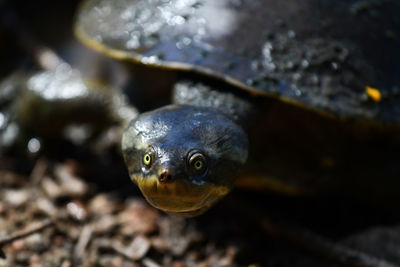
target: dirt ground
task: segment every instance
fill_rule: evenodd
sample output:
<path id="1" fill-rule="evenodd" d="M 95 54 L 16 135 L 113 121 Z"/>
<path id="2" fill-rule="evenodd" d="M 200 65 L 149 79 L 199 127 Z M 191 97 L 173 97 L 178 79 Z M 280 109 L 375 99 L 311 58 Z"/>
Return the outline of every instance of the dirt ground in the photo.
<path id="1" fill-rule="evenodd" d="M 44 157 L 24 162 L 17 162 L 13 159 L 3 157 L 0 173 L 0 241 L 1 253 L 0 266 L 397 266 L 400 262 L 400 234 L 396 218 L 390 213 L 377 210 L 373 211 L 367 207 L 337 199 L 293 199 L 249 192 L 236 191 L 204 215 L 188 219 L 170 216 L 158 211 L 147 204 L 134 185 L 129 182 L 127 176 L 118 177 L 116 170 L 110 178 L 113 182 L 94 183 L 85 165 L 71 158 L 60 160 Z M 12 166 L 32 163 L 32 169 L 23 174 L 5 168 L 5 162 Z M 93 162 L 98 169 L 99 162 Z"/>

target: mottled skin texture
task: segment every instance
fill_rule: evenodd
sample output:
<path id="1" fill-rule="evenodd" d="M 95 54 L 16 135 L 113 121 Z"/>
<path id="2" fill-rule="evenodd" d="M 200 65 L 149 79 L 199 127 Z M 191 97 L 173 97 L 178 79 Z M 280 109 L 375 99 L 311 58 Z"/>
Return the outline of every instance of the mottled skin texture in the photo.
<path id="1" fill-rule="evenodd" d="M 205 211 L 230 191 L 240 168 L 246 162 L 248 142 L 246 134 L 241 127 L 232 120 L 230 116 L 215 108 L 197 107 L 186 105 L 168 105 L 168 106 L 146 113 L 141 114 L 128 125 L 122 139 L 122 147 L 124 156 L 131 178 L 139 187 L 148 201 L 156 207 L 169 213 L 179 214 L 185 216 L 192 216 L 197 215 Z M 202 156 L 204 166 L 201 171 L 196 171 L 189 160 L 195 153 Z M 152 163 L 147 166 L 144 159 L 148 154 Z"/>

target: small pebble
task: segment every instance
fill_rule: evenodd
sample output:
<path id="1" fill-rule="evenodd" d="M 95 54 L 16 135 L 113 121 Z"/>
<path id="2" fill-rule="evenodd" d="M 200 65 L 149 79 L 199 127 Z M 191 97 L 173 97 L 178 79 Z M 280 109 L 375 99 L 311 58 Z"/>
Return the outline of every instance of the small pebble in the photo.
<path id="1" fill-rule="evenodd" d="M 122 226 L 121 233 L 127 236 L 131 236 L 136 233 L 147 234 L 154 232 L 157 228 L 157 222 L 160 215 L 158 211 L 151 207 L 142 200 L 140 199 L 132 199 L 125 209 L 118 214 L 118 221 Z"/>
<path id="2" fill-rule="evenodd" d="M 25 244 L 25 240 L 23 239 L 18 239 L 14 241 L 11 244 L 11 249 L 12 253 L 16 253 L 20 251 L 25 249 L 26 248 Z"/>
<path id="3" fill-rule="evenodd" d="M 115 201 L 110 200 L 109 196 L 105 194 L 99 194 L 94 197 L 94 198 L 90 200 L 88 208 L 91 214 L 110 214 L 116 210 L 117 208 Z"/>
<path id="4" fill-rule="evenodd" d="M 93 222 L 93 231 L 97 234 L 105 234 L 109 233 L 116 227 L 117 223 L 117 221 L 115 217 L 111 215 L 103 215 L 98 219 Z"/>
<path id="5" fill-rule="evenodd" d="M 135 237 L 133 241 L 130 245 L 126 250 L 127 255 L 129 255 L 131 259 L 137 260 L 142 258 L 146 255 L 149 250 L 151 246 L 149 239 L 148 239 L 143 236 L 139 235 L 140 236 Z"/>
<path id="6" fill-rule="evenodd" d="M 49 198 L 54 199 L 61 197 L 63 193 L 61 187 L 57 184 L 49 177 L 46 177 L 42 179 L 41 185 L 43 190 Z"/>
<path id="7" fill-rule="evenodd" d="M 143 259 L 142 264 L 146 267 L 161 267 L 161 265 L 160 265 L 156 262 L 148 258 L 144 258 L 146 259 Z"/>
<path id="8" fill-rule="evenodd" d="M 55 218 L 57 216 L 58 210 L 54 204 L 49 199 L 42 197 L 37 199 L 36 199 L 35 203 L 38 210 L 42 212 L 49 217 Z"/>
<path id="9" fill-rule="evenodd" d="M 43 251 L 48 247 L 49 243 L 48 241 L 43 238 L 43 234 L 41 233 L 35 233 L 25 238 L 25 244 L 26 248 L 30 249 L 31 251 L 38 252 L 38 253 Z"/>
<path id="10" fill-rule="evenodd" d="M 19 207 L 26 203 L 29 199 L 28 191 L 26 190 L 9 190 L 5 192 L 5 196 L 4 198 L 5 202 L 13 207 Z"/>
<path id="11" fill-rule="evenodd" d="M 69 202 L 66 207 L 69 214 L 72 218 L 78 221 L 82 221 L 86 220 L 88 216 L 88 212 L 84 204 L 80 202 L 76 201 L 72 201 L 74 202 Z"/>
<path id="12" fill-rule="evenodd" d="M 82 179 L 76 176 L 72 173 L 71 169 L 66 166 L 59 166 L 55 168 L 55 175 L 57 179 L 60 183 L 60 185 L 65 195 L 71 197 L 80 197 L 85 196 L 88 192 L 89 188 L 87 184 L 82 181 Z"/>

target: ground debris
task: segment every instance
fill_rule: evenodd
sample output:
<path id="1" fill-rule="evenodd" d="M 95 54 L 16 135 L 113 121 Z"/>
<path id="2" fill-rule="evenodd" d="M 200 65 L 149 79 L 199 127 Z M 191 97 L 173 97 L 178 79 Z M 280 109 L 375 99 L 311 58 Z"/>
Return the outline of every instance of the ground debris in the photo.
<path id="1" fill-rule="evenodd" d="M 101 214 L 99 215 L 106 214 L 110 214 L 114 212 L 118 209 L 118 203 L 114 200 L 108 195 L 103 193 L 100 193 L 96 195 L 89 201 L 89 207 L 88 205 L 89 211 L 93 214 Z"/>
<path id="2" fill-rule="evenodd" d="M 36 209 L 40 212 L 51 218 L 56 218 L 58 214 L 58 211 L 56 207 L 52 201 L 45 197 L 38 197 L 33 204 Z"/>
<path id="3" fill-rule="evenodd" d="M 8 236 L 6 236 L 0 239 L 0 248 L 1 254 L 4 259 L 5 255 L 4 252 L 1 250 L 5 245 L 12 244 L 13 249 L 18 250 L 22 250 L 22 247 L 24 247 L 24 243 L 21 239 L 29 236 L 35 233 L 39 232 L 52 225 L 54 223 L 50 220 L 45 220 L 45 221 L 37 223 L 33 223 L 26 228 L 24 229 L 14 233 Z"/>
<path id="4" fill-rule="evenodd" d="M 146 255 L 150 248 L 151 244 L 149 240 L 146 237 L 142 236 L 136 236 L 128 246 L 124 246 L 120 241 L 113 242 L 109 242 L 103 241 L 100 246 L 102 249 L 109 250 L 113 251 L 127 259 L 132 261 L 136 261 L 143 258 Z"/>
<path id="5" fill-rule="evenodd" d="M 21 206 L 26 203 L 29 199 L 29 195 L 27 191 L 25 190 L 10 190 L 5 193 L 4 198 L 5 202 L 9 205 L 14 208 Z"/>
<path id="6" fill-rule="evenodd" d="M 7 170 L 0 170 L 0 174 L 5 174 L 8 178 L 0 180 L 0 257 L 0 266 L 64 266 L 125 266 L 129 267 L 146 266 L 171 266 L 175 267 L 194 266 L 272 266 L 332 266 L 332 263 L 295 246 L 289 245 L 278 238 L 274 238 L 265 233 L 265 227 L 258 218 L 261 212 L 253 212 L 255 216 L 251 217 L 242 214 L 241 207 L 235 202 L 225 201 L 202 216 L 192 219 L 185 219 L 164 214 L 149 206 L 141 196 L 136 194 L 124 195 L 116 191 L 100 190 L 90 185 L 83 173 L 77 176 L 71 161 L 53 163 L 51 159 L 41 160 L 34 165 L 32 173 L 23 175 L 17 174 Z M 400 260 L 393 251 L 400 247 L 400 243 L 392 237 L 390 245 L 386 243 L 387 254 L 369 253 L 374 246 L 367 241 L 378 239 L 362 233 L 355 238 L 344 239 L 343 244 L 379 258 L 383 255 L 388 255 L 396 263 Z M 382 241 L 387 234 L 380 234 Z M 9 178 L 16 177 L 16 181 Z M 353 240 L 365 240 L 360 242 Z"/>
<path id="7" fill-rule="evenodd" d="M 121 233 L 127 236 L 139 233 L 144 234 L 149 234 L 157 230 L 157 223 L 160 216 L 159 212 L 145 203 L 143 199 L 136 198 L 132 198 L 127 200 L 126 208 L 119 213 L 117 219 L 119 223 L 122 227 L 121 229 Z"/>
<path id="8" fill-rule="evenodd" d="M 66 206 L 68 213 L 74 220 L 81 222 L 86 220 L 88 216 L 88 212 L 86 207 L 82 202 L 76 201 L 70 201 Z"/>
<path id="9" fill-rule="evenodd" d="M 161 267 L 161 265 L 157 263 L 153 260 L 148 258 L 145 258 L 142 262 L 145 267 Z"/>
<path id="10" fill-rule="evenodd" d="M 63 191 L 66 196 L 75 197 L 81 197 L 87 195 L 89 188 L 88 184 L 87 184 L 79 177 L 74 175 L 72 168 L 69 167 L 69 165 L 62 165 L 60 166 L 56 166 L 55 170 L 54 171 L 55 176 L 59 182 L 61 187 L 62 187 Z"/>
<path id="11" fill-rule="evenodd" d="M 147 238 L 143 236 L 136 236 L 133 240 L 132 242 L 126 249 L 127 254 L 129 255 L 131 259 L 136 260 L 143 258 L 146 255 L 150 248 L 151 244 L 148 238 Z"/>
<path id="12" fill-rule="evenodd" d="M 74 249 L 73 255 L 74 261 L 76 265 L 79 265 L 86 254 L 86 249 L 92 237 L 93 231 L 91 226 L 90 225 L 86 225 L 83 227 L 76 245 Z"/>

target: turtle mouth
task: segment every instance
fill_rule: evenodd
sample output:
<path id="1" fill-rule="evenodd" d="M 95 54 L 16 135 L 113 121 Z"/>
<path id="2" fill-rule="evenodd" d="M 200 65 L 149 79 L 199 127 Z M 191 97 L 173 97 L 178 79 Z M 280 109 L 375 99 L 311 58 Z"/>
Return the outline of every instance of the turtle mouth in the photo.
<path id="1" fill-rule="evenodd" d="M 156 176 L 151 176 L 145 177 L 136 175 L 131 178 L 136 183 L 147 200 L 151 205 L 167 213 L 188 217 L 199 215 L 207 210 L 216 202 L 228 193 L 231 190 L 225 186 L 217 185 L 207 182 L 205 182 L 199 185 L 185 180 L 178 180 L 168 183 L 160 183 Z"/>

